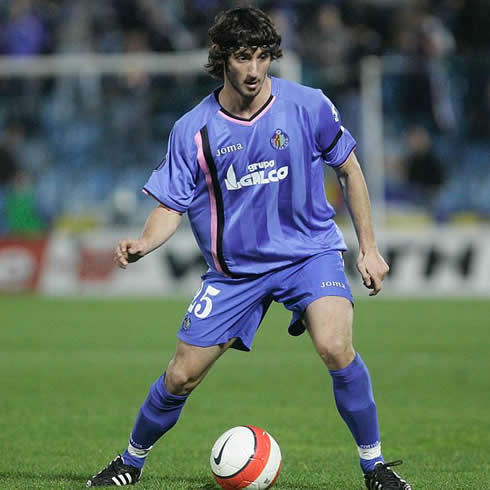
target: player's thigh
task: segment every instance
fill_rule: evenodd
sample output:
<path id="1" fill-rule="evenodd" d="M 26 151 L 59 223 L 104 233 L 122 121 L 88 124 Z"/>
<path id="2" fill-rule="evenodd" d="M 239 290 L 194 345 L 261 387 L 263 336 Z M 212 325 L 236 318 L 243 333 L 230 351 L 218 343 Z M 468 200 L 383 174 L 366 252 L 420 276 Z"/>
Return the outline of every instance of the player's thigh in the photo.
<path id="1" fill-rule="evenodd" d="M 312 257 L 279 273 L 278 278 L 283 280 L 275 292 L 276 298 L 293 312 L 293 317 L 289 330 L 292 335 L 302 334 L 303 326 L 306 326 L 317 351 L 330 369 L 341 369 L 350 363 L 354 357 L 352 342 L 353 298 L 345 272 L 342 254 L 340 251 L 330 251 Z"/>
<path id="2" fill-rule="evenodd" d="M 316 350 L 330 369 L 341 369 L 350 363 L 355 355 L 352 343 L 353 308 L 351 301 L 344 297 L 338 296 L 326 296 L 317 299 L 308 305 L 305 311 L 304 318 L 304 322 L 312 340 Z"/>
<path id="3" fill-rule="evenodd" d="M 302 262 L 276 273 L 277 286 L 274 292 L 274 299 L 284 305 L 293 315 L 289 328 L 289 333 L 294 336 L 300 335 L 305 331 L 304 318 L 307 308 L 318 299 L 328 297 L 343 297 L 350 305 L 354 302 L 350 287 L 344 268 L 342 253 L 338 251 L 330 251 L 309 258 Z M 336 307 L 335 312 L 340 309 Z"/>
<path id="4" fill-rule="evenodd" d="M 165 377 L 165 382 L 168 392 L 175 394 L 183 394 L 188 392 L 195 388 L 203 379 L 214 363 L 231 345 L 235 341 L 232 339 L 227 342 L 222 344 L 205 347 L 195 346 L 182 341 L 178 340 L 175 353 L 168 366 Z"/>
<path id="5" fill-rule="evenodd" d="M 237 279 L 225 277 L 219 274 L 208 271 L 203 277 L 202 284 L 188 308 L 177 335 L 180 340 L 193 346 L 208 347 L 225 344 L 234 339 L 232 347 L 239 350 L 250 351 L 255 334 L 270 304 L 268 294 L 267 275 L 256 278 L 243 278 Z"/>

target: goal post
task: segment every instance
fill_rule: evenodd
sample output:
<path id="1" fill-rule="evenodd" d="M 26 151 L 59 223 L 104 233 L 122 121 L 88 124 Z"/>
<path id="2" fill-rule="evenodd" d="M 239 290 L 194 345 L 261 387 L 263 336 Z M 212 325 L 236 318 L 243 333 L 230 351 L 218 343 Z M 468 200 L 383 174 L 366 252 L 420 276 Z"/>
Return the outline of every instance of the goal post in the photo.
<path id="1" fill-rule="evenodd" d="M 0 79 L 28 79 L 56 78 L 89 79 L 91 94 L 100 94 L 101 83 L 104 76 L 123 76 L 138 72 L 143 72 L 149 75 L 174 77 L 183 76 L 205 76 L 204 68 L 208 55 L 208 49 L 195 50 L 161 53 L 121 54 L 61 54 L 26 57 L 0 56 Z M 381 88 L 383 68 L 382 58 L 368 57 L 361 61 L 361 127 L 364 170 L 369 187 L 373 205 L 373 217 L 379 226 L 385 225 L 386 211 L 384 195 L 384 177 L 383 122 Z M 300 57 L 292 51 L 284 51 L 284 57 L 271 65 L 271 74 L 296 82 L 302 82 L 302 65 Z"/>
<path id="2" fill-rule="evenodd" d="M 361 135 L 363 150 L 363 169 L 369 189 L 372 206 L 373 219 L 377 226 L 382 227 L 386 226 L 386 208 L 384 191 L 385 185 L 384 156 L 383 113 L 382 94 L 383 61 L 380 57 L 370 56 L 363 59 L 360 66 L 361 94 Z"/>
<path id="3" fill-rule="evenodd" d="M 198 75 L 203 73 L 203 66 L 207 61 L 208 51 L 205 49 L 164 53 L 126 54 L 66 54 L 46 55 L 31 57 L 20 57 L 0 56 L 0 78 L 10 78 L 14 77 L 27 78 L 34 77 L 39 78 L 44 77 L 98 75 L 122 75 L 137 71 L 144 71 L 149 74 L 172 75 Z M 271 71 L 279 76 L 297 82 L 301 82 L 301 61 L 295 53 L 289 51 L 284 53 L 283 59 L 272 64 Z"/>

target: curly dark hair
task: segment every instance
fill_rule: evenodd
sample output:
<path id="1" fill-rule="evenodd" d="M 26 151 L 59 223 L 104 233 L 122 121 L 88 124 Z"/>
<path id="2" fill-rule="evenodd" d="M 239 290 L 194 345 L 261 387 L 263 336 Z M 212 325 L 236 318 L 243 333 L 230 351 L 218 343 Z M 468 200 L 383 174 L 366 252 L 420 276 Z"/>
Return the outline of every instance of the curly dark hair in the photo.
<path id="1" fill-rule="evenodd" d="M 211 42 L 208 58 L 208 62 L 205 66 L 208 73 L 215 78 L 224 80 L 224 67 L 229 56 L 240 48 L 251 48 L 256 49 L 260 47 L 270 54 L 272 60 L 282 57 L 281 38 L 269 17 L 261 9 L 250 7 L 241 7 L 222 12 L 216 16 L 215 23 L 208 31 Z"/>

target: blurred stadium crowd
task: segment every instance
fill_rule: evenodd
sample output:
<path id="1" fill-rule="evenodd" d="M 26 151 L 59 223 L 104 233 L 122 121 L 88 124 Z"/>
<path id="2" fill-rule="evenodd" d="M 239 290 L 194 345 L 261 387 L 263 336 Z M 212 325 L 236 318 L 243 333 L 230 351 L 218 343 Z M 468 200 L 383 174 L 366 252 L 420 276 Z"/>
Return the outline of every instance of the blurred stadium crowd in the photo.
<path id="1" fill-rule="evenodd" d="M 52 54 L 91 53 L 108 54 L 180 51 L 207 48 L 207 29 L 219 10 L 252 3 L 268 11 L 282 34 L 284 47 L 300 55 L 304 83 L 323 89 L 333 99 L 343 116 L 343 122 L 360 142 L 360 112 L 359 61 L 366 55 L 383 55 L 384 71 L 382 90 L 384 110 L 386 200 L 393 209 L 424 212 L 434 222 L 449 222 L 463 215 L 485 222 L 490 218 L 490 2 L 486 0 L 292 0 L 247 2 L 211 0 L 0 0 L 0 53 L 4 56 L 30 56 Z M 134 189 L 144 184 L 151 169 L 162 159 L 172 122 L 218 84 L 204 75 L 188 76 L 152 75 L 139 71 L 123 76 L 84 77 L 72 76 L 22 78 L 6 76 L 0 72 L 0 234 L 35 234 L 83 217 L 91 223 L 124 224 L 145 216 L 134 209 L 153 205 L 147 198 L 135 196 Z"/>

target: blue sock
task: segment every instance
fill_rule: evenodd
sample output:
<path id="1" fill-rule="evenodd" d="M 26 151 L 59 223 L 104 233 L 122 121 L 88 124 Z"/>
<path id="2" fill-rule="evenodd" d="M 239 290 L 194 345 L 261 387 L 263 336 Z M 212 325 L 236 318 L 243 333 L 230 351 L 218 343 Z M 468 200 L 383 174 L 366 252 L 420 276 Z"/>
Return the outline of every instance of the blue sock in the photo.
<path id="1" fill-rule="evenodd" d="M 165 373 L 152 384 L 152 385 L 145 401 L 141 407 L 132 430 L 128 447 L 125 451 L 122 456 L 124 463 L 131 466 L 142 468 L 145 462 L 146 457 L 156 441 L 176 424 L 188 396 L 188 395 L 183 396 L 173 395 L 167 391 L 164 383 Z"/>
<path id="2" fill-rule="evenodd" d="M 365 472 L 373 470 L 376 462 L 383 461 L 376 406 L 374 400 L 369 372 L 358 352 L 353 361 L 343 369 L 330 371 L 333 381 L 333 389 L 338 411 L 349 428 L 354 438 L 358 448 L 361 468 Z"/>

